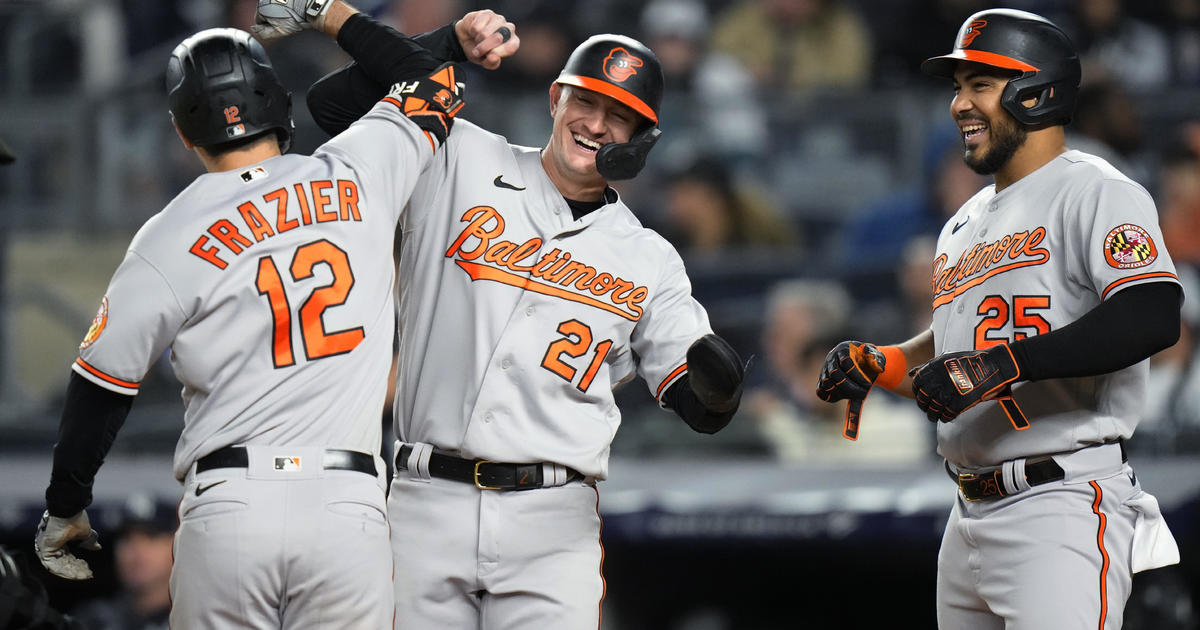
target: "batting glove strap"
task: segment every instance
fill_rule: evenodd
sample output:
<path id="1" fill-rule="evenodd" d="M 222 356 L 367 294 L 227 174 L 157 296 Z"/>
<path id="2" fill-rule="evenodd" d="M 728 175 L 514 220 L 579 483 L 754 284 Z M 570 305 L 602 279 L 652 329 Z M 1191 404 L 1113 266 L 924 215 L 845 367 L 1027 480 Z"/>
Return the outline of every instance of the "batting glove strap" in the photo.
<path id="1" fill-rule="evenodd" d="M 979 403 L 1005 394 L 1012 383 L 1020 380 L 1021 371 L 1008 345 L 1003 343 L 987 350 L 946 353 L 917 368 L 914 373 L 912 387 L 918 406 L 924 411 L 930 421 L 949 422 L 968 409 Z"/>

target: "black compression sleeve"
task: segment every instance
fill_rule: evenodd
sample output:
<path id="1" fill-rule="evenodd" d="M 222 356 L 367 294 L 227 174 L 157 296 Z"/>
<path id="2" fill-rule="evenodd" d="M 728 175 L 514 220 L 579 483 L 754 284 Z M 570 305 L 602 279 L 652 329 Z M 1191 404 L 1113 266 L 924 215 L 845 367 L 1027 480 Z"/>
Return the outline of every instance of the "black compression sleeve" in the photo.
<path id="1" fill-rule="evenodd" d="M 319 80 L 311 87 L 307 96 L 307 105 L 317 125 L 332 136 L 340 133 L 369 110 L 387 93 L 389 86 L 399 81 L 427 75 L 444 61 L 460 61 L 466 59 L 451 25 L 411 38 L 360 13 L 350 17 L 339 31 L 337 40 L 340 46 L 356 60 Z"/>
<path id="2" fill-rule="evenodd" d="M 1134 286 L 1120 291 L 1094 308 L 1076 321 L 1058 330 L 1014 342 L 1010 346 L 1024 380 L 1091 376 L 1109 373 L 1132 365 L 1174 344 L 1179 339 L 1181 290 L 1177 284 L 1166 282 L 1154 282 Z"/>
<path id="3" fill-rule="evenodd" d="M 708 410 L 697 397 L 693 391 L 688 376 L 684 375 L 669 387 L 663 394 L 662 400 L 665 405 L 673 410 L 695 431 L 708 434 L 715 433 L 728 425 L 736 410 L 723 413 L 715 413 Z"/>
<path id="4" fill-rule="evenodd" d="M 58 434 L 58 440 L 54 448 L 51 480 L 45 494 L 49 514 L 58 517 L 70 517 L 87 507 L 92 502 L 92 486 L 95 476 L 130 410 L 134 397 L 109 391 L 72 372 L 68 386 Z"/>

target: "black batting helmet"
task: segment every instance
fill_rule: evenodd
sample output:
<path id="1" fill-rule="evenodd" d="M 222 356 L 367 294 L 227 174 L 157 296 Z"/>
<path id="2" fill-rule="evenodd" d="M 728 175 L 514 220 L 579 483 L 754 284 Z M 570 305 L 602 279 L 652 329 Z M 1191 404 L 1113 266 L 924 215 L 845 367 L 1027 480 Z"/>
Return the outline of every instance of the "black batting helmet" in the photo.
<path id="1" fill-rule="evenodd" d="M 1073 45 L 1064 32 L 1048 20 L 1033 13 L 1010 9 L 992 9 L 979 12 L 967 18 L 958 32 L 954 49 L 950 54 L 928 59 L 920 65 L 923 72 L 935 76 L 952 78 L 959 61 L 970 61 L 1015 71 L 1019 74 L 1010 80 L 1001 95 L 1001 105 L 1020 123 L 1034 125 L 1048 122 L 1066 124 L 1071 118 L 1081 78 L 1080 61 Z M 1038 99 L 1032 107 L 1024 107 L 1021 102 L 1033 98 Z"/>
<path id="2" fill-rule="evenodd" d="M 603 34 L 590 37 L 577 47 L 568 59 L 556 82 L 586 89 L 609 96 L 634 110 L 647 121 L 628 143 L 612 143 L 602 146 L 596 157 L 598 172 L 607 180 L 622 180 L 634 178 L 644 166 L 647 155 L 662 133 L 657 127 L 665 81 L 659 60 L 651 50 L 639 41 L 622 35 Z"/>
<path id="3" fill-rule="evenodd" d="M 590 37 L 577 47 L 568 59 L 556 82 L 576 86 L 607 95 L 628 106 L 653 123 L 658 124 L 658 114 L 664 90 L 664 77 L 659 60 L 653 52 L 641 42 L 625 36 L 612 34 L 603 34 Z"/>
<path id="4" fill-rule="evenodd" d="M 207 148 L 273 131 L 277 133 L 281 152 L 286 152 L 290 147 L 294 130 L 289 92 L 282 86 L 263 47 L 246 32 L 232 28 L 215 28 L 199 32 L 186 39 L 175 48 L 168 63 L 166 78 L 170 111 L 182 134 L 194 145 Z"/>

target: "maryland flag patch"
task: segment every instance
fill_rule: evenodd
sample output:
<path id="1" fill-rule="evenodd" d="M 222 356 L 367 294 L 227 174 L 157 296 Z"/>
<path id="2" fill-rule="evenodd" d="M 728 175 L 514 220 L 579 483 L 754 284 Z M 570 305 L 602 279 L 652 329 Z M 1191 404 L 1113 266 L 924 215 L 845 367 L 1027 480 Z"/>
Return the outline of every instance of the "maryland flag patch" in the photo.
<path id="1" fill-rule="evenodd" d="M 1157 249 L 1152 239 L 1145 229 L 1137 225 L 1131 224 L 1123 224 L 1111 230 L 1106 237 L 1104 243 L 1104 252 L 1107 263 L 1111 266 L 1118 269 L 1133 269 L 1149 265 L 1157 259 Z"/>
<path id="2" fill-rule="evenodd" d="M 79 346 L 81 350 L 86 348 L 93 344 L 106 327 L 108 315 L 108 305 L 107 296 L 104 296 L 101 301 L 99 309 L 85 337 Z"/>

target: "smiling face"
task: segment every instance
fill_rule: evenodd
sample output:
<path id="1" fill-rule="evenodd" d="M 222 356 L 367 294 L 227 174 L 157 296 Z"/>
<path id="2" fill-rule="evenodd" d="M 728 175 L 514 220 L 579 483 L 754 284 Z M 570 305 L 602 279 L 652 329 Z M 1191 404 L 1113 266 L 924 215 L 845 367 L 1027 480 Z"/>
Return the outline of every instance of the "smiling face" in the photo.
<path id="1" fill-rule="evenodd" d="M 641 117 L 631 108 L 606 95 L 573 86 L 556 83 L 550 87 L 551 112 L 553 119 L 553 128 L 550 140 L 543 154 L 542 162 L 551 179 L 565 196 L 572 199 L 587 200 L 574 195 L 576 190 L 598 187 L 602 191 L 605 182 L 596 170 L 596 152 L 604 145 L 613 142 L 628 142 L 642 121 Z"/>
<path id="2" fill-rule="evenodd" d="M 1000 97 L 1012 75 L 1011 71 L 971 62 L 960 62 L 953 78 L 955 94 L 951 104 L 951 112 L 959 128 L 964 145 L 964 162 L 979 174 L 990 175 L 1004 167 L 1024 144 L 1028 136 L 1028 130 L 1001 107 Z"/>

